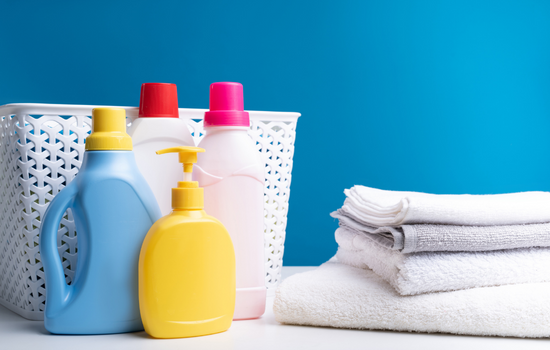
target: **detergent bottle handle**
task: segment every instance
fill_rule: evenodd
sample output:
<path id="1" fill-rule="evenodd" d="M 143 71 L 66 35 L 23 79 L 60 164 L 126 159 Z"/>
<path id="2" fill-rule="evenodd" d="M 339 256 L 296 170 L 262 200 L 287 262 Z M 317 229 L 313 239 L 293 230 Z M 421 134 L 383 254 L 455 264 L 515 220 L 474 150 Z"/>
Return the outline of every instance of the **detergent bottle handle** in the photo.
<path id="1" fill-rule="evenodd" d="M 49 317 L 53 317 L 58 313 L 69 303 L 71 294 L 73 287 L 66 284 L 63 265 L 59 256 L 57 241 L 58 229 L 64 214 L 74 201 L 77 192 L 77 188 L 74 181 L 55 196 L 47 209 L 41 224 L 40 237 L 40 256 L 44 268 L 46 280 L 47 296 L 46 311 Z"/>

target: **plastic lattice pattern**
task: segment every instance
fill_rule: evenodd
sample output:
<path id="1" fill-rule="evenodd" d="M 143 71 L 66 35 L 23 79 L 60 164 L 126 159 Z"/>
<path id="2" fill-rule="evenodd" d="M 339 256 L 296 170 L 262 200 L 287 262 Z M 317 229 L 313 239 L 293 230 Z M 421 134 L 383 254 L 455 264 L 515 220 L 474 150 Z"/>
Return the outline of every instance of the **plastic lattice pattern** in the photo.
<path id="1" fill-rule="evenodd" d="M 91 111 L 94 106 L 36 105 L 9 105 L 0 107 L 0 304 L 29 319 L 42 319 L 46 290 L 39 249 L 39 234 L 41 218 L 52 198 L 76 176 L 84 153 L 84 143 L 91 130 Z M 266 163 L 265 198 L 265 253 L 266 285 L 271 294 L 280 280 L 289 200 L 293 153 L 298 113 L 251 112 L 251 128 L 249 133 Z M 68 285 L 72 282 L 77 264 L 77 234 L 71 212 L 68 210 L 61 223 L 58 233 L 58 247 Z M 204 132 L 201 119 L 203 110 L 180 109 L 180 117 L 187 119 L 196 144 L 202 139 Z M 136 108 L 124 107 L 130 117 L 137 113 Z"/>

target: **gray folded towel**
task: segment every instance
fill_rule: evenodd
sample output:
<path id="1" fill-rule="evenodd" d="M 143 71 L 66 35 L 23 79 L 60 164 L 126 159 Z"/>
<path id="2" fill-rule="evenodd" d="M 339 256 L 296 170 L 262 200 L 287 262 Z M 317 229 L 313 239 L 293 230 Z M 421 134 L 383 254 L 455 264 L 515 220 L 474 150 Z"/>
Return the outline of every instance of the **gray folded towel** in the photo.
<path id="1" fill-rule="evenodd" d="M 396 250 L 406 253 L 429 251 L 483 251 L 522 248 L 533 247 L 550 247 L 550 223 L 491 226 L 466 226 L 426 224 L 404 225 L 393 227 L 374 227 L 340 209 L 330 215 L 338 219 L 342 227 L 364 235 L 385 248 Z"/>
<path id="2" fill-rule="evenodd" d="M 454 251 L 440 252 L 422 252 L 405 254 L 397 251 L 384 248 L 364 236 L 353 232 L 341 227 L 335 231 L 335 239 L 339 246 L 337 256 L 339 261 L 348 265 L 363 268 L 368 267 L 393 286 L 400 295 L 414 295 L 435 292 L 440 292 L 509 284 L 550 282 L 550 247 L 537 247 L 477 252 L 458 252 Z"/>

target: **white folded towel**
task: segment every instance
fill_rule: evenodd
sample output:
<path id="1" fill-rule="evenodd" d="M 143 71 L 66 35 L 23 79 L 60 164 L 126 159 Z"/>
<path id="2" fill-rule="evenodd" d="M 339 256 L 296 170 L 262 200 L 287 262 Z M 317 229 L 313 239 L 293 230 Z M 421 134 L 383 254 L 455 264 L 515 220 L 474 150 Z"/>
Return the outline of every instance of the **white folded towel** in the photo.
<path id="1" fill-rule="evenodd" d="M 332 261 L 324 264 L 316 270 L 294 275 L 284 280 L 277 290 L 274 305 L 276 321 L 287 324 L 362 329 L 371 329 L 422 332 L 436 332 L 490 336 L 533 337 L 550 337 L 550 283 L 524 284 L 485 288 L 479 288 L 443 293 L 437 293 L 412 296 L 401 296 L 388 284 L 370 270 L 355 268 Z"/>
<path id="2" fill-rule="evenodd" d="M 349 190 L 344 191 L 347 197 L 342 210 L 372 226 L 396 226 L 416 223 L 429 224 L 472 225 L 478 226 L 501 225 L 512 225 L 550 222 L 550 192 L 528 192 L 492 195 L 439 195 L 411 192 L 387 191 L 361 186 L 355 186 Z"/>
<path id="3" fill-rule="evenodd" d="M 544 282 L 550 281 L 550 248 L 524 248 L 494 251 L 474 252 L 425 252 L 406 254 L 397 251 L 384 248 L 360 233 L 342 227 L 336 230 L 335 237 L 339 247 L 337 255 L 340 262 L 357 267 L 368 267 L 393 286 L 400 295 L 412 295 L 433 292 L 458 290 L 479 287 L 510 284 Z"/>
<path id="4" fill-rule="evenodd" d="M 404 225 L 396 227 L 387 226 L 381 227 L 373 227 L 349 215 L 341 209 L 331 213 L 332 217 L 339 219 L 340 226 L 361 234 L 388 249 L 399 250 L 404 253 L 428 251 L 481 251 L 510 249 L 530 247 L 550 247 L 550 223 L 515 225 L 485 226 L 468 226 L 424 224 Z"/>

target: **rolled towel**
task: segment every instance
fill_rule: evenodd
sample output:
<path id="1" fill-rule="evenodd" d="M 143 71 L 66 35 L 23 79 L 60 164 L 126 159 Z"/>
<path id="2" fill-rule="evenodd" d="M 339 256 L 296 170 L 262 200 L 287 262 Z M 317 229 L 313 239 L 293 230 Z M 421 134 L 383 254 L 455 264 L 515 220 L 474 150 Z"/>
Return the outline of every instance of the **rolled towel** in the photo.
<path id="1" fill-rule="evenodd" d="M 438 195 L 414 192 L 387 191 L 361 186 L 355 186 L 352 188 L 344 191 L 347 197 L 342 210 L 354 217 L 372 226 L 398 226 L 406 224 L 440 224 L 481 226 L 529 224 L 550 222 L 550 192 L 530 192 L 490 195 Z"/>
<path id="2" fill-rule="evenodd" d="M 279 322 L 288 324 L 360 329 L 368 329 L 434 333 L 435 332 L 489 336 L 532 337 L 550 337 L 550 283 L 523 284 L 486 288 L 478 288 L 445 293 L 437 293 L 412 296 L 401 296 L 387 283 L 370 270 L 356 268 L 339 263 L 333 260 L 324 264 L 315 270 L 294 275 L 284 280 L 277 290 L 274 305 L 275 318 Z"/>
<path id="3" fill-rule="evenodd" d="M 473 252 L 426 252 L 406 254 L 384 248 L 359 233 L 341 227 L 336 230 L 335 237 L 339 247 L 336 257 L 340 262 L 353 266 L 363 268 L 368 267 L 391 285 L 400 295 L 413 295 L 434 292 L 449 291 L 490 286 L 525 283 L 550 282 L 550 248 L 525 248 L 495 251 Z"/>
<path id="4" fill-rule="evenodd" d="M 388 249 L 398 250 L 405 253 L 428 251 L 483 251 L 535 247 L 550 247 L 550 223 L 517 225 L 483 226 L 434 225 L 430 224 L 403 225 L 396 227 L 387 226 L 381 227 L 374 227 L 351 216 L 340 208 L 331 214 L 332 217 L 339 219 L 340 226 L 363 235 Z"/>

